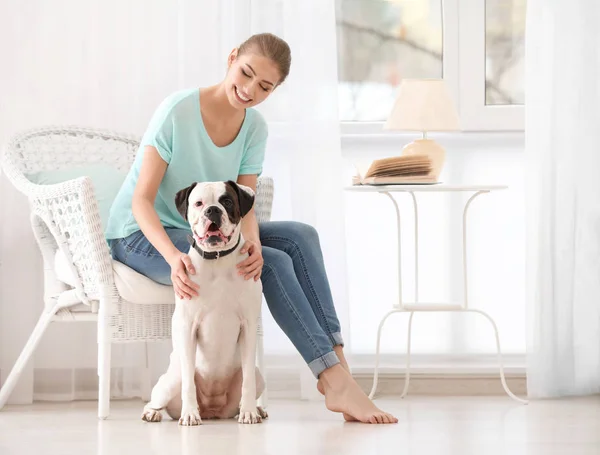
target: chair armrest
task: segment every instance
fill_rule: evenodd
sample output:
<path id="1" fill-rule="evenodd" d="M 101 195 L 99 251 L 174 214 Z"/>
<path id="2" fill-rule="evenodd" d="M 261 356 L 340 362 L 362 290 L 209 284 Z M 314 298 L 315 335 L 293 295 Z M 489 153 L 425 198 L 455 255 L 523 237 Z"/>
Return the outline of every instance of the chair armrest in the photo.
<path id="1" fill-rule="evenodd" d="M 92 183 L 90 177 L 81 177 L 53 185 L 39 185 L 28 182 L 25 186 L 32 209 L 32 227 L 45 262 L 53 259 L 57 248 L 61 249 L 68 261 L 77 280 L 75 289 L 82 302 L 88 304 L 93 300 L 99 300 L 105 290 L 114 287 L 114 280 L 112 270 L 112 263 L 106 241 L 104 237 L 101 221 Z"/>

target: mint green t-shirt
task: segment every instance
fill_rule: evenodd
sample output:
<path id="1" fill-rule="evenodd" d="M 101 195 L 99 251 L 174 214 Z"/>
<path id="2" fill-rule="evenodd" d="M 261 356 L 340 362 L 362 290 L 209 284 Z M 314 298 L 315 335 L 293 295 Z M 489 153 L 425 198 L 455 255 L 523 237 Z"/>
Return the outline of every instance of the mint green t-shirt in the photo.
<path id="1" fill-rule="evenodd" d="M 189 229 L 189 225 L 178 212 L 175 205 L 175 196 L 177 192 L 195 182 L 237 180 L 239 175 L 254 174 L 261 175 L 268 132 L 266 123 L 261 114 L 252 108 L 246 109 L 244 121 L 236 138 L 227 146 L 219 147 L 214 144 L 205 129 L 201 114 L 199 88 L 177 92 L 166 98 L 156 110 L 143 137 L 134 162 L 111 207 L 105 235 L 107 240 L 126 237 L 140 229 L 132 213 L 132 198 L 140 170 L 145 146 L 154 146 L 162 158 L 168 165 L 155 200 L 155 208 L 164 227 Z"/>

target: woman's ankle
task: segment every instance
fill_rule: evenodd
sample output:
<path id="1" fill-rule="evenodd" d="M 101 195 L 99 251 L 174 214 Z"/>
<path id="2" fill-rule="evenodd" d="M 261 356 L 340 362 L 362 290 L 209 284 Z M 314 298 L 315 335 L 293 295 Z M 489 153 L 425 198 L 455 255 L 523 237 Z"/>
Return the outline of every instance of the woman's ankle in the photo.
<path id="1" fill-rule="evenodd" d="M 351 374 L 350 369 L 346 358 L 343 350 L 343 346 L 339 345 L 337 345 L 333 347 L 334 351 L 339 359 L 342 366 Z"/>
<path id="2" fill-rule="evenodd" d="M 325 392 L 330 389 L 336 390 L 342 388 L 347 385 L 349 381 L 352 381 L 352 378 L 346 370 L 340 363 L 326 369 L 319 375 L 319 379 L 322 383 L 324 387 Z"/>
<path id="3" fill-rule="evenodd" d="M 335 345 L 334 347 L 333 345 L 333 349 L 336 354 L 336 355 L 344 357 L 343 346 L 339 345 Z"/>

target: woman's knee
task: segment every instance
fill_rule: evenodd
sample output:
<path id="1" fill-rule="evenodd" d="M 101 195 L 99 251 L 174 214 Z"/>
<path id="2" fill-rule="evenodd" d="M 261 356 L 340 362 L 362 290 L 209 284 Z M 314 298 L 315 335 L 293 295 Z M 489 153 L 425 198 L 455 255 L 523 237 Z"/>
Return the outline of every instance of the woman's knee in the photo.
<path id="1" fill-rule="evenodd" d="M 279 230 L 278 235 L 291 241 L 298 245 L 302 245 L 305 241 L 309 245 L 313 245 L 319 243 L 319 236 L 317 230 L 311 225 L 302 222 L 292 221 L 283 222 Z"/>
<path id="2" fill-rule="evenodd" d="M 290 266 L 293 271 L 293 263 L 291 258 L 288 254 L 283 251 L 273 248 L 263 247 L 262 253 L 264 262 L 264 271 L 275 271 L 284 269 Z"/>

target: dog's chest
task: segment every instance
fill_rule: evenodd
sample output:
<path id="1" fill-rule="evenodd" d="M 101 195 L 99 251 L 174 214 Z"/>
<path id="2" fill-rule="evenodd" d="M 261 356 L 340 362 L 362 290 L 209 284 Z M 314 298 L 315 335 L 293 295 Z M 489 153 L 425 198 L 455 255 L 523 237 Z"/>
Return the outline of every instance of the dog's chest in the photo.
<path id="1" fill-rule="evenodd" d="M 202 286 L 212 289 L 224 285 L 238 288 L 241 283 L 235 266 L 233 265 L 226 267 L 210 264 L 210 261 L 202 261 L 196 266 L 197 274 L 191 278 L 201 286 Z"/>
<path id="2" fill-rule="evenodd" d="M 196 265 L 196 274 L 190 277 L 199 285 L 198 296 L 189 301 L 183 302 L 182 307 L 189 318 L 193 319 L 199 348 L 196 369 L 206 379 L 223 377 L 239 366 L 238 341 L 240 332 L 250 320 L 256 321 L 260 311 L 262 288 L 260 281 L 246 280 L 238 274 L 235 262 L 216 264 L 206 261 L 200 261 Z"/>
<path id="3" fill-rule="evenodd" d="M 213 261 L 201 260 L 194 264 L 196 268 L 196 274 L 190 277 L 199 285 L 198 296 L 188 303 L 189 307 L 198 326 L 210 325 L 209 331 L 225 329 L 232 329 L 234 325 L 240 327 L 246 320 L 257 318 L 260 310 L 262 287 L 260 281 L 246 280 L 239 275 L 234 260 L 227 261 L 219 260 Z"/>
<path id="4" fill-rule="evenodd" d="M 212 264 L 206 265 L 204 260 L 197 268 L 197 274 L 192 278 L 199 286 L 199 291 L 200 303 L 203 308 L 208 308 L 217 307 L 221 308 L 228 307 L 233 310 L 243 303 L 244 296 L 250 289 L 247 282 L 237 273 L 237 268 L 233 265 L 226 267 L 212 266 Z"/>

